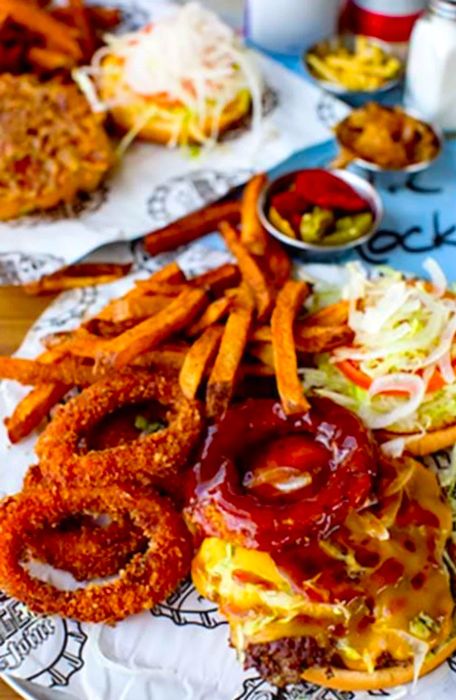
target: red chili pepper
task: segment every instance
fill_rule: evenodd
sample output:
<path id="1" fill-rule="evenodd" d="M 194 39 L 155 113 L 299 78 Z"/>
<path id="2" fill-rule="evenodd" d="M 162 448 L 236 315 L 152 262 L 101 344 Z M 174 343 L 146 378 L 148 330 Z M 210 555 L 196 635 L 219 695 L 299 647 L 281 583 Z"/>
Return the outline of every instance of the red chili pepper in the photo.
<path id="1" fill-rule="evenodd" d="M 299 172 L 295 180 L 295 192 L 313 205 L 328 209 L 338 209 L 348 212 L 359 212 L 369 210 L 369 205 L 350 185 L 340 178 L 327 171 L 320 169 L 310 169 Z"/>
<path id="2" fill-rule="evenodd" d="M 271 199 L 271 206 L 275 208 L 280 215 L 282 217 L 291 222 L 293 216 L 299 215 L 299 221 L 301 217 L 309 208 L 309 202 L 303 197 L 294 191 L 284 191 L 274 195 Z"/>

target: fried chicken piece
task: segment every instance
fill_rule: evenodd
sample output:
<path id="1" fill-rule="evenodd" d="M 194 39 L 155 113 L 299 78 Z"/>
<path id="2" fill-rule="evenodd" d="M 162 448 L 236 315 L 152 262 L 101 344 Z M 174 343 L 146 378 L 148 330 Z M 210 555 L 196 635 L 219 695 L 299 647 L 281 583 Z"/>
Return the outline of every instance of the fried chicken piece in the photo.
<path id="1" fill-rule="evenodd" d="M 113 161 L 113 153 L 108 137 L 104 130 L 101 116 L 92 113 L 88 103 L 75 85 L 63 85 L 56 81 L 40 83 L 30 75 L 16 76 L 0 75 L 0 220 L 8 220 L 33 211 L 51 209 L 63 201 L 70 205 L 79 191 L 89 192 L 96 189 Z"/>

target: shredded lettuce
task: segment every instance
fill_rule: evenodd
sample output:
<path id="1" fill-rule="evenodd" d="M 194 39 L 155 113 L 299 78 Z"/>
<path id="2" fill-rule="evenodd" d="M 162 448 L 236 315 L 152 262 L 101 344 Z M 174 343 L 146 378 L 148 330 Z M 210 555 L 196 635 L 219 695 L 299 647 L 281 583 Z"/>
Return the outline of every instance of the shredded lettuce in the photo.
<path id="1" fill-rule="evenodd" d="M 182 7 L 135 32 L 119 36 L 105 35 L 106 45 L 95 52 L 90 65 L 79 68 L 72 74 L 95 111 L 134 106 L 142 99 L 147 106 L 148 100 L 165 95 L 181 109 L 178 113 L 172 108 L 150 113 L 145 109 L 134 126 L 128 133 L 122 147 L 123 151 L 152 117 L 171 118 L 171 127 L 176 124 L 176 132 L 167 144 L 175 147 L 180 130 L 191 116 L 192 135 L 205 149 L 217 142 L 222 114 L 235 102 L 241 100 L 245 107 L 252 106 L 252 131 L 258 135 L 262 119 L 262 105 L 263 81 L 252 52 L 243 45 L 234 31 L 220 20 L 214 13 L 195 2 L 189 2 Z M 112 88 L 109 98 L 103 89 L 106 79 Z M 208 122 L 211 126 L 211 133 L 206 133 Z"/>
<path id="2" fill-rule="evenodd" d="M 332 362 L 330 354 L 321 354 L 316 357 L 316 368 L 303 368 L 301 372 L 305 389 L 327 397 L 352 410 L 363 418 L 369 415 L 388 413 L 407 399 L 397 396 L 379 394 L 371 397 L 368 391 L 358 386 L 346 377 Z M 439 428 L 452 423 L 456 420 L 456 384 L 447 385 L 439 391 L 426 395 L 416 411 L 396 424 L 387 427 L 394 431 L 408 433 L 422 432 L 426 430 Z"/>
<path id="3" fill-rule="evenodd" d="M 435 634 L 439 632 L 440 628 L 440 624 L 430 616 L 424 612 L 420 612 L 409 624 L 409 631 L 414 636 L 425 641 L 429 639 L 433 633 Z"/>
<path id="4" fill-rule="evenodd" d="M 437 265 L 428 261 L 426 270 L 433 272 L 431 283 L 420 280 L 407 280 L 398 272 L 384 268 L 371 275 L 357 262 L 346 265 L 347 281 L 339 290 L 339 297 L 349 302 L 349 324 L 354 334 L 353 343 L 337 348 L 330 354 L 316 355 L 314 367 L 300 369 L 305 389 L 327 397 L 355 411 L 371 429 L 386 428 L 406 433 L 424 432 L 451 424 L 456 418 L 456 385 L 452 361 L 456 359 L 456 354 L 453 350 L 456 331 L 456 299 L 443 293 L 446 288 L 443 274 Z M 372 387 L 370 392 L 358 386 L 335 366 L 342 361 L 350 361 L 370 380 Z M 408 382 L 408 395 L 373 392 L 374 387 L 387 381 L 394 390 L 394 382 L 402 382 L 398 389 L 402 390 L 407 376 L 416 378 L 417 387 Z M 443 386 L 428 390 L 434 375 L 442 380 Z M 317 294 L 316 306 L 321 304 Z"/>

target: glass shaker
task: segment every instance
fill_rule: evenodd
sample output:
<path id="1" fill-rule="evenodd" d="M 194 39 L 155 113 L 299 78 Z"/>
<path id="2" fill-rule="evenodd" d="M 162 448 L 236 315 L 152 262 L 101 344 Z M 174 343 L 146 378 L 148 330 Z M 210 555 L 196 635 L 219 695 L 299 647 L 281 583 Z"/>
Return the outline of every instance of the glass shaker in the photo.
<path id="1" fill-rule="evenodd" d="M 405 105 L 415 110 L 425 119 L 433 122 L 445 131 L 456 132 L 456 0 L 431 0 L 425 15 L 418 20 L 412 33 L 406 76 Z"/>

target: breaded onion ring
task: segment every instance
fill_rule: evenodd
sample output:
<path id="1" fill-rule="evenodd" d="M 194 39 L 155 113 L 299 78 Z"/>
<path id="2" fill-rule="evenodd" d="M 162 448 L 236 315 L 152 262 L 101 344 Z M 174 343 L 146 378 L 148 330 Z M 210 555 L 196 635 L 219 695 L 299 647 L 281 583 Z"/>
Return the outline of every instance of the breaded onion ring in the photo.
<path id="1" fill-rule="evenodd" d="M 216 425 L 211 427 L 187 482 L 187 505 L 184 513 L 190 527 L 200 535 L 220 538 L 248 548 L 268 551 L 302 543 L 311 538 L 326 534 L 344 521 L 350 510 L 360 509 L 369 497 L 378 467 L 376 447 L 369 432 L 355 414 L 325 398 L 314 397 L 310 412 L 287 416 L 279 403 L 269 399 L 252 399 L 230 407 Z M 275 483 L 273 473 L 291 469 L 292 479 L 291 488 L 280 490 L 280 478 Z"/>
<path id="2" fill-rule="evenodd" d="M 85 581 L 112 576 L 126 565 L 131 557 L 145 546 L 147 541 L 141 531 L 131 523 L 130 519 L 125 517 L 111 522 L 105 526 L 98 524 L 93 518 L 83 516 L 62 524 L 58 527 L 44 528 L 27 541 L 27 549 L 31 557 L 72 574 L 77 581 Z"/>
<path id="3" fill-rule="evenodd" d="M 174 511 L 167 501 L 157 496 L 129 493 L 117 487 L 98 489 L 70 489 L 61 487 L 54 489 L 36 489 L 8 499 L 5 515 L 0 522 L 0 587 L 7 595 L 18 598 L 34 612 L 42 614 L 56 614 L 82 621 L 97 623 L 104 622 L 113 623 L 152 607 L 166 598 L 189 571 L 192 552 L 191 539 L 180 516 Z M 64 520 L 82 512 L 96 515 L 105 514 L 115 519 L 123 515 L 129 515 L 134 525 L 141 531 L 148 542 L 146 552 L 135 554 L 114 581 L 70 591 L 64 591 L 31 576 L 22 564 L 27 548 L 27 541 L 38 535 L 41 529 L 59 525 Z"/>
<path id="4" fill-rule="evenodd" d="M 35 450 L 40 459 L 40 469 L 44 480 L 83 486 L 96 486 L 129 483 L 168 486 L 175 481 L 180 469 L 184 466 L 201 433 L 203 420 L 198 402 L 185 399 L 176 381 L 165 375 L 139 371 L 125 371 L 90 386 L 56 411 L 55 415 L 38 440 Z M 155 400 L 168 407 L 167 427 L 149 435 L 142 435 L 135 441 L 99 451 L 90 450 L 85 453 L 78 451 L 80 439 L 86 436 L 102 418 L 120 407 L 148 401 Z"/>
<path id="5" fill-rule="evenodd" d="M 38 464 L 29 467 L 24 477 L 23 484 L 23 491 L 34 489 L 36 487 L 42 485 L 44 481 L 40 468 Z M 4 500 L 1 505 L 4 506 L 6 500 Z"/>

